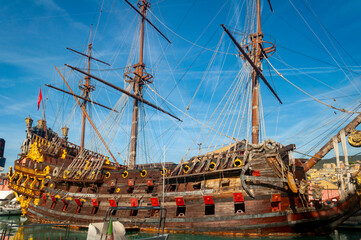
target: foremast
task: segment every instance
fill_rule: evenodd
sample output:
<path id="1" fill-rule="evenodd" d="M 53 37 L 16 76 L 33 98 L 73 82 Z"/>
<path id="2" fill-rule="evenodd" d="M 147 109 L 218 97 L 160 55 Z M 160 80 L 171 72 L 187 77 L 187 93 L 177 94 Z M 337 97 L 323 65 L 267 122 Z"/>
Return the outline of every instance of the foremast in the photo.
<path id="1" fill-rule="evenodd" d="M 85 79 L 85 84 L 82 84 L 80 87 L 83 92 L 83 97 L 87 100 L 83 100 L 82 107 L 86 112 L 86 110 L 87 102 L 90 101 L 89 97 L 89 93 L 94 90 L 94 86 L 90 85 L 90 77 L 91 76 L 87 75 L 83 78 Z M 80 144 L 81 149 L 84 149 L 85 136 L 86 116 L 84 111 L 83 110 L 82 121 L 81 141 L 81 146 Z M 92 44 L 91 41 L 88 45 L 88 49 L 87 66 L 87 73 L 90 74 L 90 64 L 91 58 Z"/>

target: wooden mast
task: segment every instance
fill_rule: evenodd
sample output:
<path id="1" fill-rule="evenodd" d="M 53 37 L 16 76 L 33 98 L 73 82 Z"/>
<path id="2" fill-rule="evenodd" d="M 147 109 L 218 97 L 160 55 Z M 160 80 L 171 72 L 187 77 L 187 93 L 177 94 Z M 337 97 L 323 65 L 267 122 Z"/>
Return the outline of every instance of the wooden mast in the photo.
<path id="1" fill-rule="evenodd" d="M 261 60 L 270 56 L 274 53 L 276 48 L 274 44 L 270 42 L 265 42 L 270 46 L 266 48 L 263 47 L 263 35 L 261 25 L 260 0 L 256 0 L 257 2 L 257 32 L 249 36 L 251 41 L 252 42 L 242 47 L 237 41 L 228 29 L 222 24 L 221 25 L 222 27 L 234 43 L 238 49 L 242 54 L 244 59 L 249 63 L 252 68 L 252 133 L 252 144 L 259 144 L 259 121 L 260 123 L 259 116 L 259 79 L 261 79 L 281 104 L 282 102 L 276 93 L 262 73 L 262 64 Z M 271 4 L 270 6 L 272 11 Z"/>
<path id="2" fill-rule="evenodd" d="M 257 72 L 253 69 L 252 76 L 252 144 L 258 144 L 259 142 L 259 85 L 259 76 Z M 257 32 L 250 36 L 253 43 L 252 49 L 251 56 L 255 65 L 258 69 L 262 71 L 262 64 L 261 60 L 262 48 L 261 50 L 263 35 L 261 28 L 260 2 L 260 0 L 257 0 Z"/>
<path id="3" fill-rule="evenodd" d="M 82 104 L 82 108 L 85 110 L 86 110 L 86 106 L 88 101 L 90 101 L 89 98 L 89 92 L 93 90 L 94 88 L 94 87 L 90 85 L 90 78 L 87 74 L 84 79 L 85 79 L 85 84 L 82 85 L 81 88 L 83 91 L 84 98 L 88 99 L 86 100 L 84 100 Z M 81 142 L 81 144 L 80 146 L 82 150 L 84 147 L 85 135 L 86 117 L 85 113 L 83 110 L 82 121 Z M 88 60 L 87 64 L 87 69 L 88 75 L 90 72 L 90 65 L 91 55 L 92 45 L 91 41 L 88 45 L 88 54 L 87 56 Z"/>
<path id="4" fill-rule="evenodd" d="M 139 0 L 138 3 L 139 8 L 142 15 L 141 19 L 140 42 L 139 63 L 132 66 L 135 70 L 135 77 L 133 81 L 133 90 L 135 95 L 142 98 L 142 88 L 144 83 L 143 76 L 145 65 L 143 62 L 144 35 L 144 25 L 146 14 L 147 8 L 150 7 L 150 3 L 146 0 Z M 138 106 L 139 102 L 136 98 L 133 101 L 133 113 L 132 118 L 131 137 L 130 156 L 128 166 L 129 169 L 134 169 L 136 160 L 137 148 L 138 126 Z"/>

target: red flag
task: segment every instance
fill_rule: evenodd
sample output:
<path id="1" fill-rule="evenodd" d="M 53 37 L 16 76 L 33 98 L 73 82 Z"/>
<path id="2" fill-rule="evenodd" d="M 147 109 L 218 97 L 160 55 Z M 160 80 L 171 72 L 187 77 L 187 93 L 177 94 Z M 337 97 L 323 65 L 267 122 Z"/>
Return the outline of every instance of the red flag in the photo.
<path id="1" fill-rule="evenodd" d="M 42 99 L 41 86 L 40 89 L 38 100 L 38 104 L 37 105 L 39 111 L 40 102 L 41 104 Z"/>

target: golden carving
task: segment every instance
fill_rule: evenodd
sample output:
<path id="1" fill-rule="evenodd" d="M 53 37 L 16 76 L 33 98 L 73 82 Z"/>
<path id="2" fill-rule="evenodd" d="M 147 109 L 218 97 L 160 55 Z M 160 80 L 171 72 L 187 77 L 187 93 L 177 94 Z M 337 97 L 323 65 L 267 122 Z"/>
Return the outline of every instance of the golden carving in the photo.
<path id="1" fill-rule="evenodd" d="M 27 198 L 23 196 L 19 197 L 16 199 L 20 202 L 22 214 L 25 215 L 27 212 L 28 206 L 30 202 L 33 199 L 30 197 Z"/>
<path id="2" fill-rule="evenodd" d="M 41 154 L 39 148 L 38 149 L 38 144 L 37 142 L 33 142 L 35 143 L 31 144 L 29 152 L 26 157 L 31 159 L 35 161 L 36 162 L 40 163 L 44 161 L 43 159 L 43 155 Z"/>
<path id="3" fill-rule="evenodd" d="M 65 159 L 65 158 L 67 154 L 67 153 L 66 149 L 63 149 L 63 153 L 62 154 L 61 159 Z"/>
<path id="4" fill-rule="evenodd" d="M 38 206 L 40 200 L 38 199 L 40 198 L 36 198 L 35 200 L 34 198 L 34 205 Z"/>
<path id="5" fill-rule="evenodd" d="M 17 185 L 20 185 L 21 183 L 22 177 L 23 179 L 23 174 L 22 173 L 18 174 L 20 175 L 19 179 L 17 181 Z"/>
<path id="6" fill-rule="evenodd" d="M 42 189 L 46 186 L 44 186 L 44 181 L 45 179 L 43 179 L 45 178 L 41 179 L 40 187 L 41 185 L 40 190 L 44 190 Z"/>
<path id="7" fill-rule="evenodd" d="M 28 175 L 24 175 L 26 176 L 26 180 L 24 181 L 22 185 L 23 185 L 25 188 L 27 184 L 30 179 L 30 176 Z"/>
<path id="8" fill-rule="evenodd" d="M 38 182 L 36 177 L 34 177 L 34 179 L 30 185 L 30 188 L 34 188 L 36 183 Z"/>
<path id="9" fill-rule="evenodd" d="M 12 168 L 10 165 L 9 169 L 9 173 L 8 174 L 10 182 L 12 182 L 15 175 L 15 173 L 16 175 L 15 170 L 13 174 Z"/>
<path id="10" fill-rule="evenodd" d="M 361 131 L 355 130 L 354 129 L 348 137 L 348 141 L 351 146 L 356 147 L 361 147 Z"/>
<path id="11" fill-rule="evenodd" d="M 86 164 L 86 165 L 84 169 L 85 170 L 87 170 L 90 164 L 90 163 L 87 159 Z"/>

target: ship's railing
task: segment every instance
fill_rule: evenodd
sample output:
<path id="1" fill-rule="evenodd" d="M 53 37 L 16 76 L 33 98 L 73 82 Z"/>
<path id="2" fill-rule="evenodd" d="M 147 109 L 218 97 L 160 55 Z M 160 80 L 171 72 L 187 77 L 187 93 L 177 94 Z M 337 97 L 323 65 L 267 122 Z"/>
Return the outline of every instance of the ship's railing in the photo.
<path id="1" fill-rule="evenodd" d="M 50 141 L 38 135 L 33 133 L 31 139 L 31 144 L 34 144 L 32 143 L 37 142 L 39 147 L 48 153 L 51 154 L 55 155 L 58 154 L 58 153 L 61 148 L 61 142 L 59 138 L 57 136 L 55 141 Z"/>
<path id="2" fill-rule="evenodd" d="M 35 197 L 40 196 L 40 190 L 38 189 L 33 189 L 21 186 L 18 185 L 12 182 L 9 182 L 9 187 L 15 191 L 21 194 L 27 195 L 28 196 Z"/>
<path id="3" fill-rule="evenodd" d="M 36 228 L 55 227 L 65 227 L 65 232 L 64 237 L 59 236 L 59 239 L 65 240 L 69 240 L 70 224 L 66 223 L 50 224 L 37 224 L 21 225 L 15 224 L 12 220 L 11 222 L 5 221 L 0 220 L 1 223 L 3 223 L 3 227 L 0 236 L 0 240 L 13 239 L 25 239 L 24 233 L 24 229 L 29 228 L 33 228 L 36 232 Z M 44 240 L 45 238 L 47 236 L 44 236 Z M 39 239 L 41 238 L 37 238 L 35 239 Z M 49 239 L 48 236 L 47 239 Z M 13 237 L 15 238 L 10 238 Z"/>
<path id="4" fill-rule="evenodd" d="M 46 175 L 46 171 L 45 171 L 34 169 L 29 168 L 15 164 L 14 168 L 15 170 L 30 174 L 36 175 L 40 175 L 42 176 Z"/>

